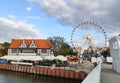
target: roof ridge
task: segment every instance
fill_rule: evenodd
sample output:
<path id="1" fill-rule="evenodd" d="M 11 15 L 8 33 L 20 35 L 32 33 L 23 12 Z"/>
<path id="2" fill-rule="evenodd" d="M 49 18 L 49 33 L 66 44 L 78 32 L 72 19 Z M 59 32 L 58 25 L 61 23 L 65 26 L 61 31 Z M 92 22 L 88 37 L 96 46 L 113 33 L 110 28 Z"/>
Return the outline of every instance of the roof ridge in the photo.
<path id="1" fill-rule="evenodd" d="M 39 39 L 35 38 L 37 39 L 11 39 L 14 40 L 51 40 L 49 39 Z"/>

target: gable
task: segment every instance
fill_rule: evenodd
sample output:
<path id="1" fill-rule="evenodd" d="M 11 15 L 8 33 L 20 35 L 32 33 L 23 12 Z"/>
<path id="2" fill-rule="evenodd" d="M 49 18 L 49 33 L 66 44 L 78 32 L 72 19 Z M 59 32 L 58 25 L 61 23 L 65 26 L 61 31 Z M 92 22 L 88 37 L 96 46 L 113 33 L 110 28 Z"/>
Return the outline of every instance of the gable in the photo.
<path id="1" fill-rule="evenodd" d="M 30 43 L 29 48 L 37 48 L 37 47 L 34 42 L 34 40 L 32 40 L 31 45 Z"/>
<path id="2" fill-rule="evenodd" d="M 27 48 L 27 46 L 25 42 L 25 41 L 24 39 L 19 47 L 20 48 Z"/>

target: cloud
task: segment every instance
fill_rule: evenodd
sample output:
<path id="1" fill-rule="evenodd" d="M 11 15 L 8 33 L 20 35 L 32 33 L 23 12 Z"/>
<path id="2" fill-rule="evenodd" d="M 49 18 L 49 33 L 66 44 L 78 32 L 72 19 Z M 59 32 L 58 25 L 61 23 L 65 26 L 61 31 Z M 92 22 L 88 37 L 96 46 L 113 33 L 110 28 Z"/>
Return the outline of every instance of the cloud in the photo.
<path id="1" fill-rule="evenodd" d="M 15 19 L 18 17 L 16 16 L 11 14 L 7 16 L 10 18 Z"/>
<path id="2" fill-rule="evenodd" d="M 31 7 L 27 7 L 26 9 L 29 13 L 32 9 Z"/>
<path id="3" fill-rule="evenodd" d="M 38 16 L 28 16 L 27 18 L 31 19 L 35 19 L 39 20 L 41 18 Z"/>
<path id="4" fill-rule="evenodd" d="M 31 20 L 29 19 L 35 20 L 44 21 L 44 19 L 39 16 L 26 16 L 28 17 L 25 19 Z"/>
<path id="5" fill-rule="evenodd" d="M 119 26 L 120 28 L 120 10 L 119 12 L 120 4 L 119 6 L 120 1 L 118 0 L 83 0 L 85 1 L 81 0 L 56 0 L 58 1 L 54 0 L 27 0 L 29 1 L 39 5 L 42 10 L 48 15 L 53 17 L 56 18 L 57 21 L 64 25 L 71 26 L 75 25 L 79 23 L 80 23 L 81 19 L 85 19 L 86 18 L 90 20 L 94 20 L 94 21 L 98 22 L 105 28 L 106 32 L 110 33 L 109 36 L 110 34 L 113 35 L 111 33 L 115 34 L 119 33 L 120 29 Z"/>
<path id="6" fill-rule="evenodd" d="M 16 22 L 9 20 L 8 20 L 4 18 L 0 18 L 0 42 L 9 41 L 11 41 L 11 39 L 15 39 L 13 38 L 17 39 L 21 38 L 19 39 L 23 38 L 27 39 L 30 38 L 34 39 L 35 38 L 42 38 L 39 31 L 34 29 L 33 30 L 33 26 L 22 21 L 20 22 Z"/>

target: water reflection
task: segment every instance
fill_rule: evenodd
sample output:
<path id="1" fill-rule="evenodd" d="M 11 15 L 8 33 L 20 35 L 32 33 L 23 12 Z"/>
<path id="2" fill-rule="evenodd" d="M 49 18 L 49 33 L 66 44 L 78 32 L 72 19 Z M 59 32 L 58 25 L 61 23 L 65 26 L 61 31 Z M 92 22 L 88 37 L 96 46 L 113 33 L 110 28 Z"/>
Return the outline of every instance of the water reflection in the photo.
<path id="1" fill-rule="evenodd" d="M 7 71 L 0 70 L 0 83 L 80 83 L 80 80 L 74 80 L 62 78 L 58 78 L 46 76 L 35 75 L 22 73 L 15 72 Z"/>

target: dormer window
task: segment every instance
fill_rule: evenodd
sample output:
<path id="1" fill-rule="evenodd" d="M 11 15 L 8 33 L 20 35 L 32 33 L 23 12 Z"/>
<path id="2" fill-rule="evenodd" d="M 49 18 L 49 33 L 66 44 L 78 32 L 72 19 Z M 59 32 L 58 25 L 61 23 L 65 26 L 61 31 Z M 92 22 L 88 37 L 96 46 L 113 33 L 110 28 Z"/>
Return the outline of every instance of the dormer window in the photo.
<path id="1" fill-rule="evenodd" d="M 37 47 L 34 42 L 34 40 L 32 40 L 31 45 L 30 43 L 29 48 L 37 48 Z"/>
<path id="2" fill-rule="evenodd" d="M 22 44 L 18 47 L 21 48 L 27 48 L 27 46 L 25 42 L 25 40 L 23 40 Z"/>

